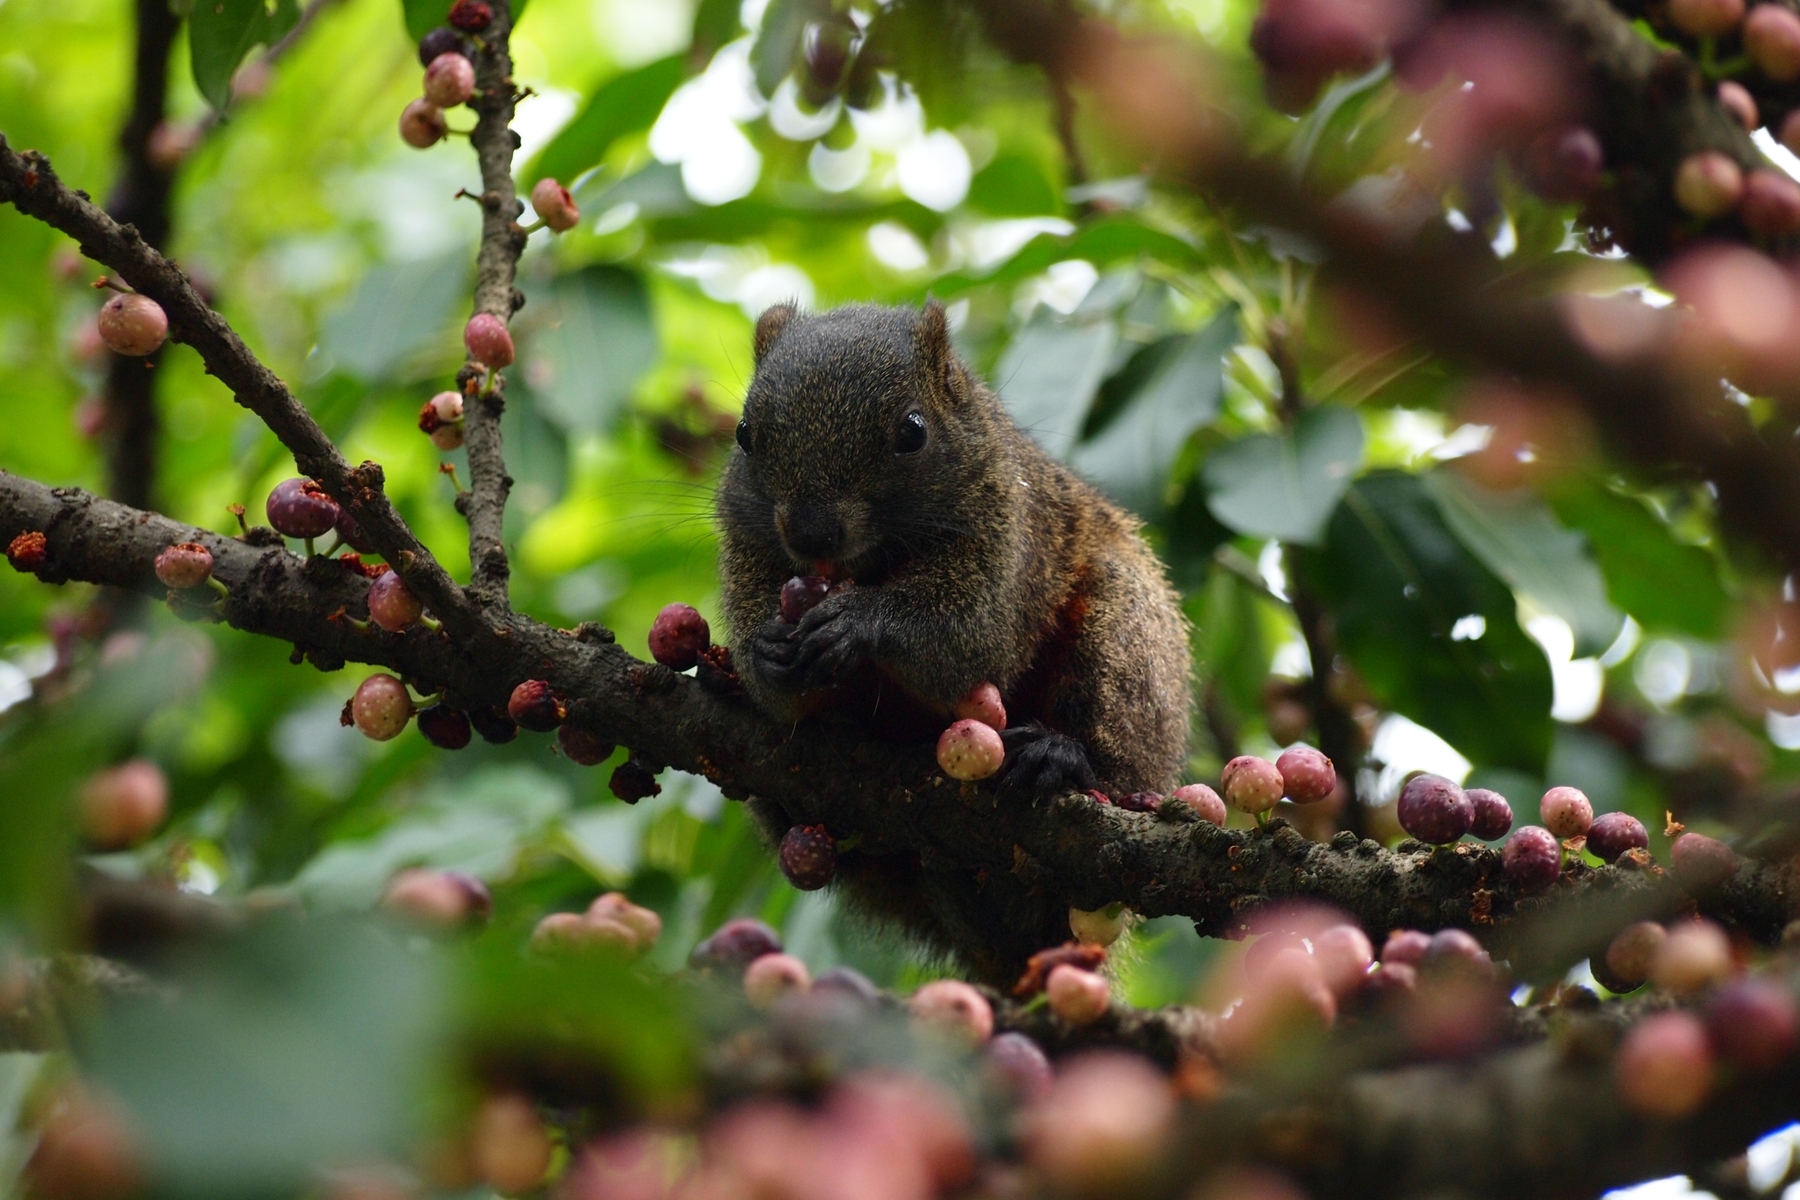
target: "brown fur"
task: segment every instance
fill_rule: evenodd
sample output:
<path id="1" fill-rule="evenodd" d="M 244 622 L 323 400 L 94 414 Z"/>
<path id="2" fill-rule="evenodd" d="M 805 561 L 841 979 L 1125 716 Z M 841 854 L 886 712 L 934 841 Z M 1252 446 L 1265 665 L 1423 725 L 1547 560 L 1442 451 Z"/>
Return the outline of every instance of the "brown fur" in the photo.
<path id="1" fill-rule="evenodd" d="M 746 400 L 745 427 L 752 453 L 735 452 L 720 486 L 723 603 L 743 684 L 757 704 L 786 720 L 830 710 L 886 723 L 888 734 L 913 741 L 941 729 L 957 699 L 985 680 L 997 684 L 1009 708 L 1008 763 L 1000 784 L 1019 803 L 1094 784 L 1111 794 L 1171 788 L 1185 761 L 1190 701 L 1187 630 L 1174 593 L 1132 519 L 1038 447 L 952 353 L 941 305 L 917 311 L 859 305 L 808 316 L 777 306 L 758 323 L 756 371 Z M 936 877 L 913 863 L 858 864 L 852 854 L 839 873 L 852 895 L 997 982 L 1017 973 L 1030 953 L 1067 938 L 1066 901 L 1024 888 L 1014 877 Z M 820 565 L 855 585 L 826 599 L 796 626 L 776 621 L 781 584 Z M 911 412 L 927 422 L 925 445 L 912 454 L 895 449 Z M 787 816 L 764 805 L 758 811 L 773 837 L 785 830 Z"/>

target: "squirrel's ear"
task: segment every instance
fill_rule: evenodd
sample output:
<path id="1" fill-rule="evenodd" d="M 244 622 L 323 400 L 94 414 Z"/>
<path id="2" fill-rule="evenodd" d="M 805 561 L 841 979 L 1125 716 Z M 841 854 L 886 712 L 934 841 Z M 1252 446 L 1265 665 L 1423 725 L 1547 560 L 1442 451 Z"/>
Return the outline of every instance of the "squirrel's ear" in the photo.
<path id="1" fill-rule="evenodd" d="M 954 356 L 945 308 L 937 298 L 928 298 L 921 312 L 915 333 L 915 351 L 919 364 L 931 377 L 941 380 L 948 380 Z"/>
<path id="2" fill-rule="evenodd" d="M 774 305 L 764 310 L 757 322 L 754 335 L 754 355 L 756 364 L 760 365 L 764 358 L 796 314 L 796 307 L 788 302 Z"/>

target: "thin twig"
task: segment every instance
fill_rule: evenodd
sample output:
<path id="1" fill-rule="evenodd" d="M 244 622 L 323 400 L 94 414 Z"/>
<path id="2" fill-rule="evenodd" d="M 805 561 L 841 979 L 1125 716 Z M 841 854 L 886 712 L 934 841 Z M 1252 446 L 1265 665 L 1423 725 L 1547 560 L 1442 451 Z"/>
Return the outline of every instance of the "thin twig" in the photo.
<path id="1" fill-rule="evenodd" d="M 212 311 L 184 274 L 145 241 L 134 227 L 119 225 L 82 192 L 69 190 L 56 176 L 48 160 L 36 152 L 16 153 L 0 134 L 0 199 L 75 238 L 85 256 L 112 269 L 136 290 L 159 302 L 169 318 L 171 339 L 194 347 L 208 370 L 231 390 L 238 402 L 261 418 L 293 455 L 299 471 L 318 480 L 334 498 L 349 508 L 373 545 L 453 632 L 470 632 L 482 623 L 467 597 L 402 521 L 383 492 L 384 476 L 378 464 L 367 462 L 353 468 L 283 381 L 257 359 L 222 316 Z"/>
<path id="2" fill-rule="evenodd" d="M 476 62 L 476 93 L 470 102 L 479 117 L 470 139 L 481 170 L 483 221 L 474 292 L 474 312 L 491 314 L 507 322 L 524 300 L 515 286 L 516 265 L 527 241 L 517 222 L 524 208 L 517 196 L 510 166 L 519 140 L 510 127 L 517 98 L 509 53 L 511 17 L 509 0 L 493 0 L 493 22 L 483 34 Z M 506 504 L 512 481 L 505 470 L 500 421 L 504 407 L 504 376 L 497 371 L 488 385 L 469 394 L 480 378 L 480 369 L 471 362 L 458 375 L 466 400 L 465 442 L 470 474 L 470 491 L 457 503 L 468 519 L 472 570 L 471 592 L 484 607 L 505 611 L 508 605 L 509 564 L 503 539 Z"/>

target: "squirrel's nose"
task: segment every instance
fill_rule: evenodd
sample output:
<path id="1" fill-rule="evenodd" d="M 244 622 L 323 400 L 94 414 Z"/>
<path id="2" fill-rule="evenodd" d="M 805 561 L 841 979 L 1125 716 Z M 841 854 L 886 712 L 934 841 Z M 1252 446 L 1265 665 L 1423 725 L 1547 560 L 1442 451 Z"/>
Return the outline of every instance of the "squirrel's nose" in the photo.
<path id="1" fill-rule="evenodd" d="M 829 561 L 837 556 L 844 544 L 844 529 L 842 523 L 834 513 L 822 506 L 802 505 L 793 509 L 783 524 L 782 533 L 789 549 L 797 558 Z"/>

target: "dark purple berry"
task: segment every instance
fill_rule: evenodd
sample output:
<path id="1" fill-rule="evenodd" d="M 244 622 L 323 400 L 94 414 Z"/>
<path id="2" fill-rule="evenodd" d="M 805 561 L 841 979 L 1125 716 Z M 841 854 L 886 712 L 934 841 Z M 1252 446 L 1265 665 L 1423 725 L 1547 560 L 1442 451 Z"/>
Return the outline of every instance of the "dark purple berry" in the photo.
<path id="1" fill-rule="evenodd" d="M 1492 960 L 1485 948 L 1467 931 L 1453 927 L 1440 930 L 1432 936 L 1422 962 L 1424 967 L 1432 967 L 1461 963 L 1485 968 L 1491 965 Z"/>
<path id="2" fill-rule="evenodd" d="M 306 539 L 316 538 L 333 529 L 341 514 L 340 508 L 315 480 L 294 477 L 282 482 L 270 493 L 264 509 L 270 525 L 284 536 Z"/>
<path id="3" fill-rule="evenodd" d="M 649 769 L 635 758 L 629 758 L 613 771 L 608 787 L 616 797 L 629 804 L 634 804 L 645 798 L 660 794 L 662 789 Z"/>
<path id="4" fill-rule="evenodd" d="M 803 69 L 799 80 L 801 95 L 811 106 L 823 106 L 842 88 L 848 77 L 856 28 L 850 21 L 841 18 L 808 24 L 804 33 L 802 44 Z"/>
<path id="5" fill-rule="evenodd" d="M 1733 981 L 1716 993 L 1708 1005 L 1705 1018 L 1711 1042 L 1721 1056 L 1747 1072 L 1766 1072 L 1781 1065 L 1793 1054 L 1800 1037 L 1800 1012 L 1790 991 L 1770 979 L 1747 977 Z"/>
<path id="6" fill-rule="evenodd" d="M 521 727 L 536 732 L 548 732 L 558 727 L 567 716 L 566 707 L 547 682 L 540 680 L 526 680 L 514 689 L 508 702 L 508 715 Z"/>
<path id="7" fill-rule="evenodd" d="M 836 842 L 823 825 L 797 826 L 790 827 L 780 843 L 778 857 L 782 872 L 794 887 L 803 891 L 819 890 L 830 883 L 835 873 L 837 861 Z"/>
<path id="8" fill-rule="evenodd" d="M 1671 864 L 1678 879 L 1690 886 L 1709 886 L 1722 882 L 1736 872 L 1738 861 L 1736 853 L 1723 842 L 1702 834 L 1687 832 L 1676 838 L 1671 848 Z"/>
<path id="9" fill-rule="evenodd" d="M 428 67 L 435 59 L 445 53 L 456 53 L 472 58 L 471 48 L 459 32 L 446 26 L 432 30 L 421 39 L 418 45 L 418 56 L 420 65 Z"/>
<path id="10" fill-rule="evenodd" d="M 652 656 L 658 663 L 677 671 L 684 671 L 694 667 L 711 642 L 709 626 L 703 616 L 691 606 L 680 603 L 670 603 L 659 612 L 649 632 L 648 643 Z"/>
<path id="11" fill-rule="evenodd" d="M 1549 831 L 1539 826 L 1524 826 L 1514 831 L 1507 840 L 1502 850 L 1503 867 L 1510 880 L 1522 891 L 1535 892 L 1549 888 L 1560 876 L 1562 867 L 1561 846 Z"/>
<path id="12" fill-rule="evenodd" d="M 1592 131 L 1582 126 L 1572 126 L 1538 136 L 1525 150 L 1524 170 L 1529 185 L 1546 199 L 1559 202 L 1571 202 L 1583 200 L 1597 189 L 1603 180 L 1604 152 L 1600 141 Z"/>
<path id="13" fill-rule="evenodd" d="M 484 0 L 455 0 L 449 10 L 448 21 L 451 26 L 465 33 L 475 34 L 484 31 L 491 23 L 493 15 L 491 6 Z"/>
<path id="14" fill-rule="evenodd" d="M 1054 1080 L 1051 1065 L 1042 1049 L 1027 1035 L 1014 1031 L 998 1033 L 989 1042 L 983 1053 L 989 1068 L 1006 1092 L 1018 1101 L 1025 1102 L 1035 1099 L 1048 1090 Z"/>
<path id="15" fill-rule="evenodd" d="M 566 724 L 557 729 L 558 744 L 563 754 L 573 762 L 582 766 L 596 766 L 607 760 L 616 748 L 614 743 L 589 730 Z"/>
<path id="16" fill-rule="evenodd" d="M 1503 837 L 1510 831 L 1513 821 L 1513 812 L 1504 797 L 1490 790 L 1477 788 L 1464 792 L 1472 806 L 1473 817 L 1470 832 L 1475 838 L 1485 841 L 1493 841 Z"/>
<path id="17" fill-rule="evenodd" d="M 448 750 L 459 750 L 468 746 L 471 740 L 471 722 L 469 716 L 462 711 L 443 703 L 438 703 L 421 710 L 416 719 L 419 731 L 429 742 L 440 748 Z"/>
<path id="18" fill-rule="evenodd" d="M 695 946 L 690 956 L 690 964 L 696 967 L 721 969 L 741 972 L 749 963 L 766 954 L 780 953 L 783 948 L 779 935 L 764 922 L 750 918 L 737 918 L 727 922 Z"/>
<path id="19" fill-rule="evenodd" d="M 1610 812 L 1595 819 L 1587 834 L 1586 849 L 1604 862 L 1613 863 L 1630 850 L 1648 848 L 1648 834 L 1644 826 L 1637 818 L 1622 812 Z"/>
<path id="20" fill-rule="evenodd" d="M 1402 964 L 1415 966 L 1422 962 L 1430 946 L 1431 936 L 1417 930 L 1404 929 L 1391 932 L 1381 950 L 1380 961 L 1385 964 Z"/>
<path id="21" fill-rule="evenodd" d="M 802 617 L 829 594 L 831 585 L 829 580 L 819 576 L 797 576 L 790 579 L 783 585 L 780 596 L 780 618 L 789 623 L 798 623 Z"/>
<path id="22" fill-rule="evenodd" d="M 487 706 L 470 710 L 467 715 L 475 731 L 489 744 L 506 744 L 517 737 L 519 727 L 505 711 L 495 706 Z"/>
<path id="23" fill-rule="evenodd" d="M 1407 781 L 1398 800 L 1397 816 L 1403 829 L 1418 840 L 1434 844 L 1453 843 L 1471 830 L 1474 812 L 1473 806 L 1464 791 L 1454 782 L 1436 775 L 1420 774 Z"/>
<path id="24" fill-rule="evenodd" d="M 848 966 L 836 966 L 821 973 L 813 980 L 812 989 L 814 993 L 824 992 L 848 997 L 865 1006 L 873 1007 L 879 1003 L 880 993 L 874 984 L 860 972 Z"/>
<path id="25" fill-rule="evenodd" d="M 1159 810 L 1163 797 L 1154 791 L 1134 792 L 1120 797 L 1115 802 L 1118 807 L 1127 811 L 1153 813 Z"/>

